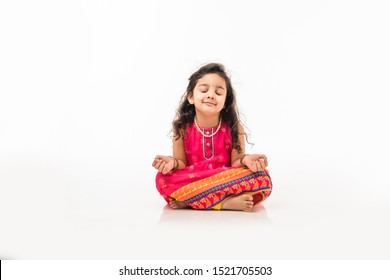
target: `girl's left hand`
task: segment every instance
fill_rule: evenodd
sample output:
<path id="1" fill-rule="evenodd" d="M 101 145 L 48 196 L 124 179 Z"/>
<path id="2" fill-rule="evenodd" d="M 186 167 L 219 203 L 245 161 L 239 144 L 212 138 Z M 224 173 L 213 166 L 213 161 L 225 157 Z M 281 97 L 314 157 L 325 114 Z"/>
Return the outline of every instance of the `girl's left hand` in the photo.
<path id="1" fill-rule="evenodd" d="M 265 155 L 261 154 L 248 154 L 242 159 L 242 163 L 246 165 L 246 167 L 252 171 L 253 172 L 264 171 L 264 170 L 268 165 L 267 157 Z"/>

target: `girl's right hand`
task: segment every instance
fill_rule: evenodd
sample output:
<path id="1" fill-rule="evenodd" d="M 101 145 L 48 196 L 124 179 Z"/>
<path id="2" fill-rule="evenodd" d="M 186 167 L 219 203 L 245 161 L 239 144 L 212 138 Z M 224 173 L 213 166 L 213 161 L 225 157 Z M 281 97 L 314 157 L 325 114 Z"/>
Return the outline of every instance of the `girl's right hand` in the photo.
<path id="1" fill-rule="evenodd" d="M 175 161 L 173 157 L 169 156 L 165 156 L 157 155 L 154 160 L 152 164 L 153 167 L 157 169 L 164 174 L 166 174 L 172 170 L 175 166 Z"/>

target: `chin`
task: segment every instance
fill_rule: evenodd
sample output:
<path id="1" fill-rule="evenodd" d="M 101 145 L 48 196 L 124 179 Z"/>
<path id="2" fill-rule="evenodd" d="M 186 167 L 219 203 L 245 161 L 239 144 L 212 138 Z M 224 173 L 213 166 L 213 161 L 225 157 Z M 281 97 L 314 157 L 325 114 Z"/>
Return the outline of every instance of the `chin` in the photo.
<path id="1" fill-rule="evenodd" d="M 221 111 L 219 110 L 220 111 L 216 110 L 200 110 L 200 114 L 201 113 L 207 116 L 213 116 L 217 114 L 220 114 Z"/>

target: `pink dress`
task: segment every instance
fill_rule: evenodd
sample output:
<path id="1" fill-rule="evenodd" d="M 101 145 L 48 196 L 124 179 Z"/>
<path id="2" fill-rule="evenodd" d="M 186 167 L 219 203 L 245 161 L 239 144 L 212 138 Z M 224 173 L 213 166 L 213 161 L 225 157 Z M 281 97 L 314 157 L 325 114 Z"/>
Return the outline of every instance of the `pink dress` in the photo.
<path id="1" fill-rule="evenodd" d="M 191 207 L 195 209 L 220 209 L 223 201 L 231 196 L 243 193 L 251 194 L 254 198 L 254 203 L 260 203 L 270 195 L 272 187 L 271 180 L 267 171 L 253 172 L 248 169 L 240 167 L 231 167 L 232 138 L 230 129 L 226 123 L 222 121 L 220 130 L 213 137 L 205 137 L 198 131 L 193 123 L 188 126 L 186 130 L 187 134 L 184 138 L 184 145 L 187 162 L 187 166 L 183 169 L 173 171 L 165 175 L 158 171 L 156 178 L 156 185 L 158 190 L 168 203 L 170 198 L 185 202 Z M 209 128 L 203 129 L 204 134 L 208 135 L 212 135 L 218 127 Z"/>

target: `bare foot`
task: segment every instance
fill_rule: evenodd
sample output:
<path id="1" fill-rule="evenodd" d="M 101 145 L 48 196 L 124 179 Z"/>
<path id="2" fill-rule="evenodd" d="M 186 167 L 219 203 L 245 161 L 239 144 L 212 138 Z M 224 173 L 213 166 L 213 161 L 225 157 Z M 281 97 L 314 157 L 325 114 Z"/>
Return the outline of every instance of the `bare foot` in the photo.
<path id="1" fill-rule="evenodd" d="M 232 197 L 228 199 L 224 202 L 223 203 L 221 207 L 222 209 L 231 210 L 237 210 L 244 211 L 248 212 L 252 210 L 253 206 L 253 196 L 249 195 L 242 194 L 242 195 Z"/>
<path id="2" fill-rule="evenodd" d="M 175 199 L 170 198 L 169 206 L 170 204 L 171 208 L 176 209 L 183 209 L 188 207 L 188 206 L 185 202 L 181 201 L 173 200 Z"/>

